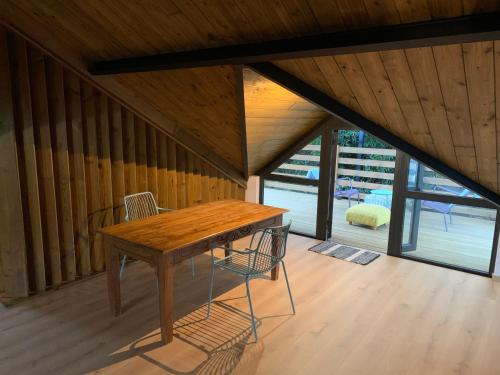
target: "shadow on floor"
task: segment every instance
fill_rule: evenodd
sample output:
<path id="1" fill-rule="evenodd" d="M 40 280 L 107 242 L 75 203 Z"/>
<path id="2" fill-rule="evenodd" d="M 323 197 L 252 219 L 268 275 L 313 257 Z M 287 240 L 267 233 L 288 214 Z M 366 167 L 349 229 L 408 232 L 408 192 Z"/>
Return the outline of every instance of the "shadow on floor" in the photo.
<path id="1" fill-rule="evenodd" d="M 192 279 L 189 260 L 176 268 L 174 296 L 174 343 L 165 346 L 160 344 L 158 298 L 154 272 L 146 263 L 135 262 L 127 268 L 122 283 L 122 314 L 115 319 L 109 312 L 105 274 L 69 287 L 27 300 L 14 306 L 0 317 L 0 334 L 9 334 L 9 343 L 0 343 L 0 373 L 35 374 L 81 374 L 95 371 L 100 372 L 110 366 L 113 373 L 140 373 L 142 369 L 147 368 L 147 372 L 181 374 L 228 374 L 239 364 L 244 353 L 244 361 L 257 361 L 262 351 L 261 341 L 254 343 L 249 314 L 231 306 L 232 300 L 215 301 L 210 319 L 205 319 L 208 288 L 208 276 L 210 256 L 204 254 L 196 258 L 196 277 Z M 218 269 L 214 286 L 214 299 L 244 283 L 244 278 Z M 156 367 L 151 368 L 144 360 Z"/>

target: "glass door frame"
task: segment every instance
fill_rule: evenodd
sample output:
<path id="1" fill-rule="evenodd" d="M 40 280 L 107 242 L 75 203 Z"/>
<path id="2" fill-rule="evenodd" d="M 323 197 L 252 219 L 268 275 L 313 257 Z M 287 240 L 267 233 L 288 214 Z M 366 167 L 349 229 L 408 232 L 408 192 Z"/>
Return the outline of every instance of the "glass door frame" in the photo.
<path id="1" fill-rule="evenodd" d="M 481 275 L 491 276 L 494 272 L 499 236 L 499 229 L 500 211 L 497 206 L 485 199 L 438 194 L 419 190 L 421 183 L 420 179 L 423 179 L 421 164 L 420 161 L 417 173 L 415 190 L 408 190 L 408 180 L 411 157 L 402 151 L 397 150 L 391 213 L 391 222 L 389 234 L 388 255 L 390 255 L 411 260 Z M 471 269 L 428 259 L 412 257 L 405 254 L 406 251 L 414 250 L 411 243 L 416 243 L 416 239 L 410 240 L 410 245 L 403 246 L 403 234 L 406 199 L 414 199 L 416 203 L 424 200 L 470 206 L 474 207 L 487 208 L 496 210 L 496 218 L 492 244 L 492 249 L 488 272 Z M 418 215 L 412 215 L 412 219 L 410 223 L 411 227 L 418 226 Z M 415 237 L 415 232 L 411 229 L 410 233 Z M 416 204 L 414 210 L 418 209 Z"/>
<path id="2" fill-rule="evenodd" d="M 330 126 L 322 126 L 319 133 L 309 140 L 310 143 L 316 136 L 321 136 L 319 171 L 319 180 L 315 180 L 298 177 L 286 176 L 272 174 L 272 170 L 260 176 L 259 197 L 259 203 L 263 205 L 265 192 L 264 185 L 265 181 L 274 181 L 301 185 L 306 186 L 314 186 L 318 188 L 318 195 L 316 213 L 316 234 L 312 235 L 291 230 L 290 232 L 299 235 L 323 240 L 327 240 L 331 234 L 331 228 L 333 217 L 333 195 L 336 160 L 337 150 L 337 131 Z"/>

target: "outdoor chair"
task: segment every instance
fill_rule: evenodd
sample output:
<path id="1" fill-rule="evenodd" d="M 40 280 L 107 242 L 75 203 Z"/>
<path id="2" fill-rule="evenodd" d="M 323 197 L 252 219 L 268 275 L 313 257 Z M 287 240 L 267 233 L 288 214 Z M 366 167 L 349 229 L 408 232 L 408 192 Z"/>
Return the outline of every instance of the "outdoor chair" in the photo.
<path id="1" fill-rule="evenodd" d="M 162 212 L 172 211 L 172 209 L 158 207 L 152 193 L 150 192 L 143 192 L 130 195 L 124 197 L 125 213 L 125 221 L 132 221 L 142 219 L 159 214 Z M 122 277 L 126 264 L 127 256 L 123 256 L 121 261 L 120 278 Z M 194 258 L 191 258 L 191 269 L 193 278 L 195 275 L 195 265 Z"/>
<path id="2" fill-rule="evenodd" d="M 210 310 L 212 299 L 212 294 L 214 279 L 214 268 L 218 267 L 245 277 L 246 290 L 252 321 L 252 329 L 256 341 L 257 339 L 256 324 L 250 292 L 249 283 L 250 279 L 257 278 L 270 271 L 280 264 L 281 264 L 287 287 L 293 314 L 295 314 L 295 308 L 292 296 L 285 266 L 283 259 L 286 253 L 286 246 L 289 230 L 291 223 L 288 224 L 281 226 L 268 228 L 260 230 L 253 234 L 249 248 L 242 250 L 238 250 L 226 247 L 220 247 L 230 254 L 230 255 L 221 259 L 215 259 L 213 253 L 213 249 L 211 250 L 212 256 L 210 275 L 207 315 L 207 320 L 210 316 Z M 261 238 L 256 240 L 259 233 Z M 254 247 L 254 242 L 258 244 Z"/>
<path id="3" fill-rule="evenodd" d="M 422 202 L 422 206 L 426 207 L 436 212 L 443 214 L 444 224 L 446 233 L 448 230 L 448 225 L 446 217 L 447 214 L 449 217 L 449 223 L 452 224 L 452 211 L 454 207 L 454 204 L 438 202 L 434 201 L 424 200 Z M 432 191 L 442 191 L 450 193 L 454 195 L 457 195 L 461 197 L 467 196 L 469 193 L 469 189 L 464 189 L 458 194 L 453 190 L 445 187 L 439 186 L 435 186 Z"/>
<path id="4" fill-rule="evenodd" d="M 352 187 L 352 179 L 348 177 L 343 177 L 335 180 L 335 190 L 334 197 L 338 199 L 345 197 L 349 198 L 348 199 L 348 204 L 350 208 L 351 206 L 351 197 L 357 196 L 358 205 L 360 201 L 360 194 L 358 189 Z M 349 185 L 345 187 L 341 185 L 340 186 L 340 181 L 348 181 Z"/>

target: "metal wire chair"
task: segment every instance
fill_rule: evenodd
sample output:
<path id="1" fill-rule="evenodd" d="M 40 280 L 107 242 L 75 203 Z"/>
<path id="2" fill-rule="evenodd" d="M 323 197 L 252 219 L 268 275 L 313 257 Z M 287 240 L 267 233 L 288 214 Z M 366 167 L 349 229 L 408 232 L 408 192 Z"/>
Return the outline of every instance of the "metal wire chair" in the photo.
<path id="1" fill-rule="evenodd" d="M 209 291 L 207 311 L 207 318 L 210 318 L 210 311 L 214 278 L 214 268 L 217 267 L 236 273 L 245 277 L 246 290 L 252 321 L 252 331 L 257 341 L 256 323 L 254 315 L 250 292 L 249 283 L 250 279 L 259 277 L 275 268 L 277 265 L 281 264 L 285 278 L 293 314 L 295 314 L 295 308 L 285 266 L 283 259 L 286 254 L 286 247 L 287 239 L 291 223 L 281 226 L 263 229 L 253 234 L 249 248 L 242 250 L 238 250 L 226 247 L 222 248 L 233 254 L 221 259 L 215 260 L 213 253 L 211 249 L 212 257 L 210 273 Z M 258 245 L 253 249 L 254 242 Z M 258 234 L 260 234 L 258 241 L 256 239 Z"/>
<path id="2" fill-rule="evenodd" d="M 162 212 L 172 211 L 172 209 L 158 207 L 152 193 L 150 192 L 143 192 L 130 195 L 124 197 L 125 213 L 126 211 L 125 221 L 132 221 L 146 218 L 152 216 L 157 215 Z M 127 259 L 127 256 L 123 256 L 121 263 L 120 274 L 120 278 L 122 277 L 125 267 Z M 192 276 L 195 277 L 195 267 L 194 256 L 191 260 L 191 266 Z"/>

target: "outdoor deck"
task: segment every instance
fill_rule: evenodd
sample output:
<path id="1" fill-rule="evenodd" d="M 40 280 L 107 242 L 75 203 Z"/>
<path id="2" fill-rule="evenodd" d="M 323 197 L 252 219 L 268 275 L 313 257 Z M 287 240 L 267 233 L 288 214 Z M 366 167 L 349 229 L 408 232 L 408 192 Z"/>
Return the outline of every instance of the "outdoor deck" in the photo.
<path id="1" fill-rule="evenodd" d="M 488 271 L 492 242 L 492 238 L 495 222 L 484 218 L 475 218 L 455 215 L 447 233 L 444 229 L 443 218 L 441 214 L 425 211 L 421 212 L 418 246 L 417 250 L 407 253 L 407 255 L 429 259 L 450 264 L 457 264 L 478 270 Z M 345 219 L 345 212 L 348 207 L 348 200 L 334 200 L 334 207 L 332 237 L 336 242 L 348 245 L 386 253 L 388 244 L 389 225 L 382 226 L 375 230 L 361 226 L 348 224 Z M 285 219 L 292 219 L 294 231 L 314 235 L 316 226 L 316 211 L 317 195 L 270 188 L 265 188 L 265 204 L 273 205 L 290 209 L 290 213 L 286 215 Z"/>

